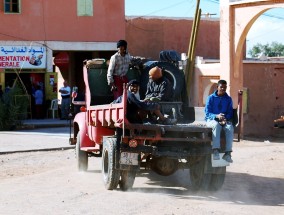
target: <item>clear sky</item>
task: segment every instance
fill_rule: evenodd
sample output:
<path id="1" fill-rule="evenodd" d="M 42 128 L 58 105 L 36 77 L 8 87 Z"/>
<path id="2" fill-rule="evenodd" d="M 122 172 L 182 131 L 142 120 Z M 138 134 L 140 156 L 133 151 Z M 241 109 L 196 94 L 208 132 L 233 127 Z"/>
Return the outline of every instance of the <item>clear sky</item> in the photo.
<path id="1" fill-rule="evenodd" d="M 125 12 L 126 16 L 156 16 L 179 17 L 186 17 L 190 18 L 194 17 L 196 6 L 196 0 L 130 0 L 125 0 Z M 249 49 L 254 45 L 258 43 L 265 44 L 270 43 L 274 41 L 279 42 L 284 44 L 284 8 L 278 8 L 269 10 L 258 18 L 250 30 L 247 37 L 247 49 Z M 210 13 L 215 18 L 219 18 L 220 15 L 219 10 L 219 0 L 200 0 L 200 7 L 202 11 L 202 14 Z"/>

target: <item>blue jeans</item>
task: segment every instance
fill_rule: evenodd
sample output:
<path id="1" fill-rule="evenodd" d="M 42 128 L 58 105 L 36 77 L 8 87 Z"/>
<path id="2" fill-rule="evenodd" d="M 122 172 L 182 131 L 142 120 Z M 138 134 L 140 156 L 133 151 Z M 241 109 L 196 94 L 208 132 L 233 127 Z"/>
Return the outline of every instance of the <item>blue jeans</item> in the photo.
<path id="1" fill-rule="evenodd" d="M 220 139 L 222 128 L 225 132 L 226 140 L 226 147 L 225 151 L 227 152 L 231 152 L 232 151 L 232 147 L 234 134 L 234 127 L 231 122 L 227 122 L 227 124 L 223 126 L 220 125 L 219 122 L 218 122 L 214 120 L 209 120 L 206 122 L 207 126 L 212 128 L 212 139 L 213 143 L 212 148 L 215 149 L 220 149 Z"/>

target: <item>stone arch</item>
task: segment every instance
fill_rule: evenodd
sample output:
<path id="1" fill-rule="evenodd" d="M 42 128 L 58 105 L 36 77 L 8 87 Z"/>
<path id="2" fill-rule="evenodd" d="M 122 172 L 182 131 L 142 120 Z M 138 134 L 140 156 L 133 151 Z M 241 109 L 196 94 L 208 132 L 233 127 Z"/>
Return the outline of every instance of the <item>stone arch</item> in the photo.
<path id="1" fill-rule="evenodd" d="M 284 0 L 258 1 L 253 0 L 247 1 L 236 1 L 234 2 L 230 0 L 220 0 L 220 48 L 221 78 L 227 80 L 228 84 L 228 90 L 232 97 L 234 102 L 234 106 L 236 107 L 237 101 L 237 91 L 243 87 L 243 67 L 242 62 L 244 50 L 243 49 L 246 37 L 250 29 L 259 16 L 268 10 L 275 8 L 284 7 Z"/>

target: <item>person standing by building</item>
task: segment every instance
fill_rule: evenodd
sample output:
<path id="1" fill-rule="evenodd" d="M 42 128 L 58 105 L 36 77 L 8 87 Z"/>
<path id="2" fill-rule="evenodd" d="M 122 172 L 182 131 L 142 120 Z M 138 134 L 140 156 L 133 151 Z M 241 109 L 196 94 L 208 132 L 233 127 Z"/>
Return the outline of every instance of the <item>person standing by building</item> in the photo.
<path id="1" fill-rule="evenodd" d="M 110 62 L 107 73 L 107 80 L 108 84 L 111 88 L 112 93 L 113 91 L 114 99 L 116 99 L 123 94 L 123 84 L 129 83 L 126 75 L 128 71 L 130 62 L 131 62 L 131 57 L 129 53 L 127 51 L 127 42 L 124 40 L 119 40 L 117 43 L 117 47 L 118 51 L 112 56 L 111 57 Z"/>
<path id="2" fill-rule="evenodd" d="M 11 80 L 6 87 L 5 89 L 5 93 L 9 93 L 10 91 L 13 87 L 13 84 Z"/>
<path id="3" fill-rule="evenodd" d="M 213 147 L 212 145 L 213 153 L 213 160 L 217 160 L 221 159 L 219 153 L 221 149 L 220 145 L 220 141 L 221 131 L 224 130 L 226 138 L 226 144 L 225 153 L 222 159 L 226 160 L 227 162 L 232 163 L 233 161 L 231 157 L 232 148 L 234 131 L 234 127 L 232 123 L 233 115 L 233 103 L 232 99 L 226 92 L 227 86 L 227 82 L 224 80 L 218 80 L 217 90 L 213 94 L 209 95 L 206 102 L 205 109 L 205 119 L 208 126 L 212 128 L 212 135 Z"/>
<path id="4" fill-rule="evenodd" d="M 63 83 L 63 87 L 60 88 L 59 91 L 61 94 L 61 120 L 68 119 L 68 115 L 70 107 L 70 101 L 71 89 L 68 85 L 67 81 L 64 81 Z"/>
<path id="5" fill-rule="evenodd" d="M 3 95 L 4 91 L 3 93 L 2 85 L 0 85 L 0 99 L 2 99 Z"/>
<path id="6" fill-rule="evenodd" d="M 36 89 L 33 95 L 35 99 L 35 107 L 36 119 L 42 119 L 43 117 L 43 90 L 42 92 L 41 87 L 42 86 L 38 85 L 37 84 Z"/>

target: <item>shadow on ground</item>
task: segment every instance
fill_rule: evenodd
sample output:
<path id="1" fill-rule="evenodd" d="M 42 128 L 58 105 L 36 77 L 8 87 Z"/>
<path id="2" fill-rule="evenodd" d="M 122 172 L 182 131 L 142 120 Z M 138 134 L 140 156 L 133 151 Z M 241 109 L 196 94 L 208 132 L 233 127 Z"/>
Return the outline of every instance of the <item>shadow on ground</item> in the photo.
<path id="1" fill-rule="evenodd" d="M 271 178 L 251 175 L 244 173 L 227 173 L 223 187 L 218 191 L 214 192 L 204 191 L 199 191 L 197 192 L 190 189 L 190 180 L 188 171 L 183 171 L 167 177 L 160 176 L 155 173 L 141 173 L 136 176 L 139 177 L 147 177 L 149 180 L 147 184 L 154 187 L 135 187 L 135 182 L 132 191 L 133 192 L 160 193 L 168 195 L 172 195 L 184 199 L 196 199 L 201 200 L 203 199 L 215 201 L 229 201 L 237 204 L 252 205 L 280 206 L 284 206 L 284 180 L 279 178 Z"/>

